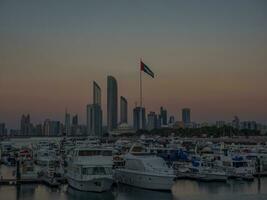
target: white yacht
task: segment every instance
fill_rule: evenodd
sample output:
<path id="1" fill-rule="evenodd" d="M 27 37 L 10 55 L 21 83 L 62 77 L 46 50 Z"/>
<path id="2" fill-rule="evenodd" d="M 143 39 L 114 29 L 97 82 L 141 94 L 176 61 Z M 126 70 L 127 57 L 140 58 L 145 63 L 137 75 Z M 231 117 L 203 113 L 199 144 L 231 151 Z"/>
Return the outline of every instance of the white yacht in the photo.
<path id="1" fill-rule="evenodd" d="M 113 157 L 112 156 L 112 149 L 108 148 L 96 147 L 81 147 L 74 150 L 72 157 L 69 162 L 67 173 L 67 179 L 70 186 L 74 188 L 82 191 L 86 191 L 101 192 L 106 191 L 110 189 L 113 183 L 113 178 L 112 167 L 113 163 L 112 161 Z"/>
<path id="2" fill-rule="evenodd" d="M 115 169 L 115 180 L 120 183 L 126 184 L 146 189 L 157 190 L 170 190 L 174 182 L 175 177 L 173 169 L 168 167 L 165 161 L 160 157 L 153 155 L 145 153 L 139 152 L 141 153 L 133 153 L 134 148 L 136 149 L 140 147 L 132 147 L 129 153 L 124 156 L 125 164 L 125 168 L 119 168 Z"/>
<path id="3" fill-rule="evenodd" d="M 246 180 L 252 180 L 254 179 L 253 174 L 255 170 L 255 169 L 251 164 L 252 161 L 246 159 L 240 156 L 236 156 L 231 158 L 230 156 L 226 157 L 221 157 L 223 158 L 219 161 L 217 161 L 218 164 L 224 168 L 225 171 L 229 178 L 240 178 Z"/>
<path id="4" fill-rule="evenodd" d="M 37 165 L 45 167 L 48 166 L 49 162 L 53 161 L 56 162 L 59 160 L 58 156 L 55 155 L 57 154 L 53 151 L 45 149 L 42 149 L 38 151 L 36 155 L 36 161 Z"/>
<path id="5" fill-rule="evenodd" d="M 193 166 L 189 167 L 189 178 L 191 178 L 204 181 L 227 181 L 227 177 L 228 179 L 226 172 L 221 167 L 215 166 L 213 162 L 210 162 L 206 160 L 194 160 L 192 161 L 192 165 Z"/>

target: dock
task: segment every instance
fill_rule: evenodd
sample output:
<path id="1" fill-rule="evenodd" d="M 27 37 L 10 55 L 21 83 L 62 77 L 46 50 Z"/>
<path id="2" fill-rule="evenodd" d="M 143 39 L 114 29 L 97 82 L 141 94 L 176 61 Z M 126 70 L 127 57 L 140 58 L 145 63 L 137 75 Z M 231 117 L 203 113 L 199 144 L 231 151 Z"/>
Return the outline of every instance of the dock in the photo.
<path id="1" fill-rule="evenodd" d="M 14 178 L 10 179 L 0 179 L 0 185 L 12 185 L 29 184 L 44 184 L 50 187 L 58 187 L 63 183 L 67 181 L 64 179 L 56 180 L 58 179 L 51 179 L 43 177 L 40 178 L 34 179 L 19 179 L 19 180 Z"/>

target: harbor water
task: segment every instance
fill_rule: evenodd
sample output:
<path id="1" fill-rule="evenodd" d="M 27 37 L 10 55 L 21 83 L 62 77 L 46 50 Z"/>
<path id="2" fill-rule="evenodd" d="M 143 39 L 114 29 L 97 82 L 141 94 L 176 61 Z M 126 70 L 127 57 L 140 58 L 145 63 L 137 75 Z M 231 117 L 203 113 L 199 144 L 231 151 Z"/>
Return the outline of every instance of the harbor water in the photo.
<path id="1" fill-rule="evenodd" d="M 0 200 L 72 200 L 76 199 L 83 200 L 144 200 L 150 199 L 165 200 L 173 199 L 174 200 L 214 200 L 212 199 L 221 200 L 235 200 L 239 199 L 246 200 L 267 200 L 267 178 L 260 178 L 250 182 L 251 181 L 228 180 L 227 183 L 204 182 L 189 180 L 177 180 L 171 192 L 163 192 L 146 190 L 124 185 L 119 185 L 115 187 L 109 192 L 100 193 L 84 192 L 79 191 L 65 185 L 63 185 L 58 188 L 51 188 L 41 184 L 23 184 L 19 186 L 9 185 L 0 185 Z M 12 177 L 14 168 L 8 168 L 2 165 L 0 169 L 3 176 L 8 177 Z"/>

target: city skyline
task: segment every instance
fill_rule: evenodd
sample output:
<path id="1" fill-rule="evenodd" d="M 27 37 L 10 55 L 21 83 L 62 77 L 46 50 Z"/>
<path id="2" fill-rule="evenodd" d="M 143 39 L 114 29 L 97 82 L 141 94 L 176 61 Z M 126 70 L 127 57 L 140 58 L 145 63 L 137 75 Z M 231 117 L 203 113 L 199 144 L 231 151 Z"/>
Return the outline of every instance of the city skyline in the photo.
<path id="1" fill-rule="evenodd" d="M 157 76 L 152 80 L 144 76 L 143 81 L 143 104 L 148 114 L 151 110 L 157 112 L 161 106 L 167 109 L 169 116 L 174 115 L 176 119 L 181 121 L 181 108 L 189 107 L 192 111 L 192 121 L 200 122 L 222 120 L 230 120 L 236 115 L 243 120 L 255 120 L 262 123 L 267 123 L 267 81 L 265 75 L 267 71 L 267 27 L 266 23 L 267 15 L 266 11 L 267 5 L 265 1 L 246 1 L 220 2 L 205 1 L 193 4 L 189 1 L 184 1 L 164 3 L 160 1 L 109 2 L 87 2 L 73 3 L 69 0 L 63 3 L 48 1 L 42 3 L 33 1 L 23 2 L 0 1 L 0 70 L 0 122 L 5 122 L 7 127 L 20 128 L 20 118 L 23 113 L 30 113 L 32 122 L 36 124 L 42 122 L 47 119 L 64 121 L 64 111 L 67 106 L 70 113 L 77 113 L 82 124 L 86 124 L 86 116 L 85 107 L 92 98 L 92 92 L 88 93 L 88 84 L 96 80 L 103 92 L 102 99 L 103 121 L 106 125 L 106 98 L 106 76 L 110 74 L 115 77 L 118 83 L 118 97 L 125 96 L 128 102 L 129 117 L 128 121 L 132 122 L 132 110 L 139 101 L 139 61 L 140 57 L 151 67 Z"/>

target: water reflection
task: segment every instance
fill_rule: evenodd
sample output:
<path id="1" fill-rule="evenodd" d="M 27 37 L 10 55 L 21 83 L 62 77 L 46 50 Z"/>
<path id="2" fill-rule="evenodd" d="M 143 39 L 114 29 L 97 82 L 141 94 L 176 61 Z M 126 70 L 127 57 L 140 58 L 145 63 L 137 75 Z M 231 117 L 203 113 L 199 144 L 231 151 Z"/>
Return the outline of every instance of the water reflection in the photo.
<path id="1" fill-rule="evenodd" d="M 148 190 L 138 188 L 125 185 L 121 184 L 119 184 L 117 190 L 118 190 L 117 195 L 117 199 L 120 200 L 125 200 L 123 199 L 132 200 L 137 200 L 135 199 L 142 200 L 154 199 L 159 200 L 165 200 L 172 199 L 172 195 L 171 192 L 164 192 Z"/>
<path id="2" fill-rule="evenodd" d="M 174 199 L 187 199 L 185 200 L 194 199 L 215 199 L 213 198 L 220 199 L 234 199 L 238 198 L 242 196 L 242 199 L 261 199 L 262 197 L 266 198 L 267 179 L 261 179 L 259 180 L 255 179 L 254 182 L 250 182 L 239 180 L 229 180 L 225 183 L 206 182 L 202 182 L 186 180 L 178 180 L 172 189 L 172 194 L 173 192 Z M 257 194 L 263 194 L 258 196 Z"/>
<path id="3" fill-rule="evenodd" d="M 258 192 L 260 195 L 261 191 L 261 179 L 259 178 L 257 178 L 257 186 Z"/>
<path id="4" fill-rule="evenodd" d="M 228 199 L 233 200 L 239 199 L 246 200 L 267 200 L 267 178 L 263 178 L 261 179 L 256 179 L 252 182 L 248 182 L 235 180 L 231 180 L 226 183 L 212 183 L 184 180 L 178 180 L 173 187 L 171 192 L 163 192 L 147 190 L 142 189 L 120 184 L 109 192 L 99 193 L 85 192 L 79 191 L 65 185 L 58 188 L 50 188 L 41 184 L 23 184 L 19 186 L 14 186 L 0 185 L 0 200 L 77 200 L 75 199 L 84 200 L 145 200 L 149 199 L 154 200 L 168 200 L 172 199 L 177 200 L 224 200 Z"/>
<path id="5" fill-rule="evenodd" d="M 114 192 L 111 191 L 107 192 L 100 193 L 92 192 L 86 192 L 77 190 L 72 188 L 73 187 L 68 187 L 67 190 L 67 199 L 70 200 L 78 200 L 76 199 L 83 200 L 113 200 L 115 199 Z"/>
<path id="6" fill-rule="evenodd" d="M 38 185 L 32 184 L 25 184 L 23 185 L 17 185 L 16 188 L 16 198 L 17 200 L 24 199 L 28 199 L 32 198 L 32 195 L 33 197 L 37 186 Z"/>

